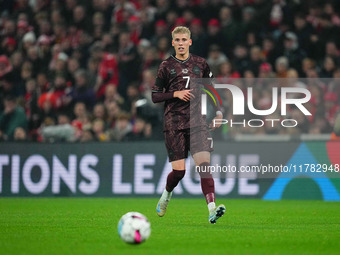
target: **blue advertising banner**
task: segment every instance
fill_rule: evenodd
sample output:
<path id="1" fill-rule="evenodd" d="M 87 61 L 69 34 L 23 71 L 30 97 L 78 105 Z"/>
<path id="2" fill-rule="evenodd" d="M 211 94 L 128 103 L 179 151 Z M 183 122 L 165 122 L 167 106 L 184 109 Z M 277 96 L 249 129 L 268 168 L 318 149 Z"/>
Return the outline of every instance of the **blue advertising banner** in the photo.
<path id="1" fill-rule="evenodd" d="M 52 197 L 56 196 L 69 197 L 115 197 L 130 196 L 157 197 L 163 191 L 167 175 L 171 170 L 163 142 L 140 142 L 136 143 L 110 143 L 66 144 L 6 143 L 0 144 L 0 197 Z M 333 201 L 340 201 L 340 184 L 339 161 L 340 142 L 332 142 L 231 142 L 227 143 L 215 143 L 211 159 L 215 182 L 216 195 L 221 197 L 236 198 L 254 198 L 270 200 L 291 199 L 315 199 Z M 176 196 L 185 197 L 202 196 L 199 176 L 190 157 L 186 163 L 187 172 L 184 178 L 174 191 Z"/>

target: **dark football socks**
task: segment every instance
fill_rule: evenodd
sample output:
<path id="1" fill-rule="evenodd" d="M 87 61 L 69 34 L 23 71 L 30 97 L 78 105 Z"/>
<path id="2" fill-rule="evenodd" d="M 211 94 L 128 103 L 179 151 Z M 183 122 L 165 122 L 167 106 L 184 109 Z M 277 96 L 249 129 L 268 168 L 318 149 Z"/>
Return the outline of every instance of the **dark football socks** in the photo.
<path id="1" fill-rule="evenodd" d="M 207 204 L 212 203 L 210 202 L 215 202 L 215 197 L 214 180 L 210 172 L 207 172 L 208 166 L 210 166 L 210 164 L 206 162 L 200 164 L 200 174 L 199 172 L 201 179 L 201 187 L 204 195 L 206 199 Z"/>
<path id="2" fill-rule="evenodd" d="M 183 178 L 185 174 L 185 170 L 172 170 L 174 171 L 170 172 L 167 178 L 166 189 L 169 192 L 173 191 L 174 188 L 178 185 L 179 181 Z"/>

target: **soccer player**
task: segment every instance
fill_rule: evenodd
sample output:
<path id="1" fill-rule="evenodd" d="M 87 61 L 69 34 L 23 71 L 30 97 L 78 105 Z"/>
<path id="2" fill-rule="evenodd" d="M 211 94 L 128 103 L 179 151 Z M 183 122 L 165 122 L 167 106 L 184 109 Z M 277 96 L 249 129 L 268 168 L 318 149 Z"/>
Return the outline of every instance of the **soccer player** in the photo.
<path id="1" fill-rule="evenodd" d="M 215 206 L 215 197 L 214 180 L 210 172 L 206 172 L 210 164 L 211 138 L 206 121 L 205 116 L 201 114 L 195 114 L 190 117 L 190 109 L 201 109 L 199 100 L 194 100 L 200 90 L 198 83 L 189 82 L 191 78 L 212 78 L 212 74 L 206 61 L 202 58 L 189 53 L 189 48 L 192 43 L 190 30 L 182 26 L 177 26 L 172 33 L 172 45 L 175 50 L 175 56 L 171 56 L 160 64 L 157 75 L 155 84 L 152 89 L 152 99 L 154 103 L 165 102 L 164 107 L 164 130 L 165 142 L 169 158 L 173 170 L 168 175 L 165 189 L 157 205 L 157 213 L 160 217 L 164 216 L 173 191 L 185 174 L 185 158 L 187 158 L 189 149 L 196 165 L 200 168 L 201 187 L 207 203 L 209 212 L 209 222 L 214 224 L 224 214 L 226 209 L 224 205 Z M 222 111 L 217 111 L 215 119 L 222 119 Z M 221 125 L 214 126 L 210 125 L 212 129 Z"/>

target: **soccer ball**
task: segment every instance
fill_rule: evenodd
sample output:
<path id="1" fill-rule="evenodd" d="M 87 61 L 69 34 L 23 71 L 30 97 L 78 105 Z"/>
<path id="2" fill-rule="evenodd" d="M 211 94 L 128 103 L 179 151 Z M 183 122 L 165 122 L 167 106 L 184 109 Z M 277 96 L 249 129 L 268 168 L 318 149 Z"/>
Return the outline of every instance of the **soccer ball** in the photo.
<path id="1" fill-rule="evenodd" d="M 137 212 L 128 212 L 121 217 L 118 224 L 118 233 L 120 237 L 124 242 L 132 244 L 139 244 L 145 241 L 149 238 L 151 231 L 151 225 L 147 218 L 142 214 Z"/>

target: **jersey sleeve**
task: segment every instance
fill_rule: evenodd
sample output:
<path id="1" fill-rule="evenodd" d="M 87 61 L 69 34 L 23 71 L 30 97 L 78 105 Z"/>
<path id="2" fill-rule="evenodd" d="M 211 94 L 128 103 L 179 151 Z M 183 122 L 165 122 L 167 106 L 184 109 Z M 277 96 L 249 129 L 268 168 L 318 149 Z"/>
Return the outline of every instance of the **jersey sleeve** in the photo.
<path id="1" fill-rule="evenodd" d="M 205 60 L 205 66 L 203 72 L 203 78 L 209 79 L 209 84 L 210 86 L 214 86 L 215 80 L 212 72 L 211 71 L 209 66 L 207 62 Z M 216 108 L 215 106 L 216 111 L 218 111 L 222 112 L 222 107 L 219 102 L 220 102 L 216 95 L 213 92 L 213 96 L 217 102 L 218 102 Z"/>
<path id="2" fill-rule="evenodd" d="M 175 92 L 165 92 L 166 87 L 168 82 L 168 79 L 165 64 L 167 62 L 163 61 L 158 70 L 156 80 L 154 85 L 152 88 L 152 101 L 155 103 L 157 103 L 165 101 L 173 98 L 173 93 Z"/>
<path id="3" fill-rule="evenodd" d="M 205 60 L 205 63 L 203 73 L 203 77 L 201 78 L 209 78 L 213 79 L 214 77 L 212 72 L 211 71 L 209 66 L 207 62 Z"/>
<path id="4" fill-rule="evenodd" d="M 152 92 L 163 92 L 164 88 L 165 89 L 168 78 L 166 74 L 166 63 L 164 60 L 159 67 L 157 73 L 157 75 L 155 83 L 153 87 L 152 88 Z"/>

